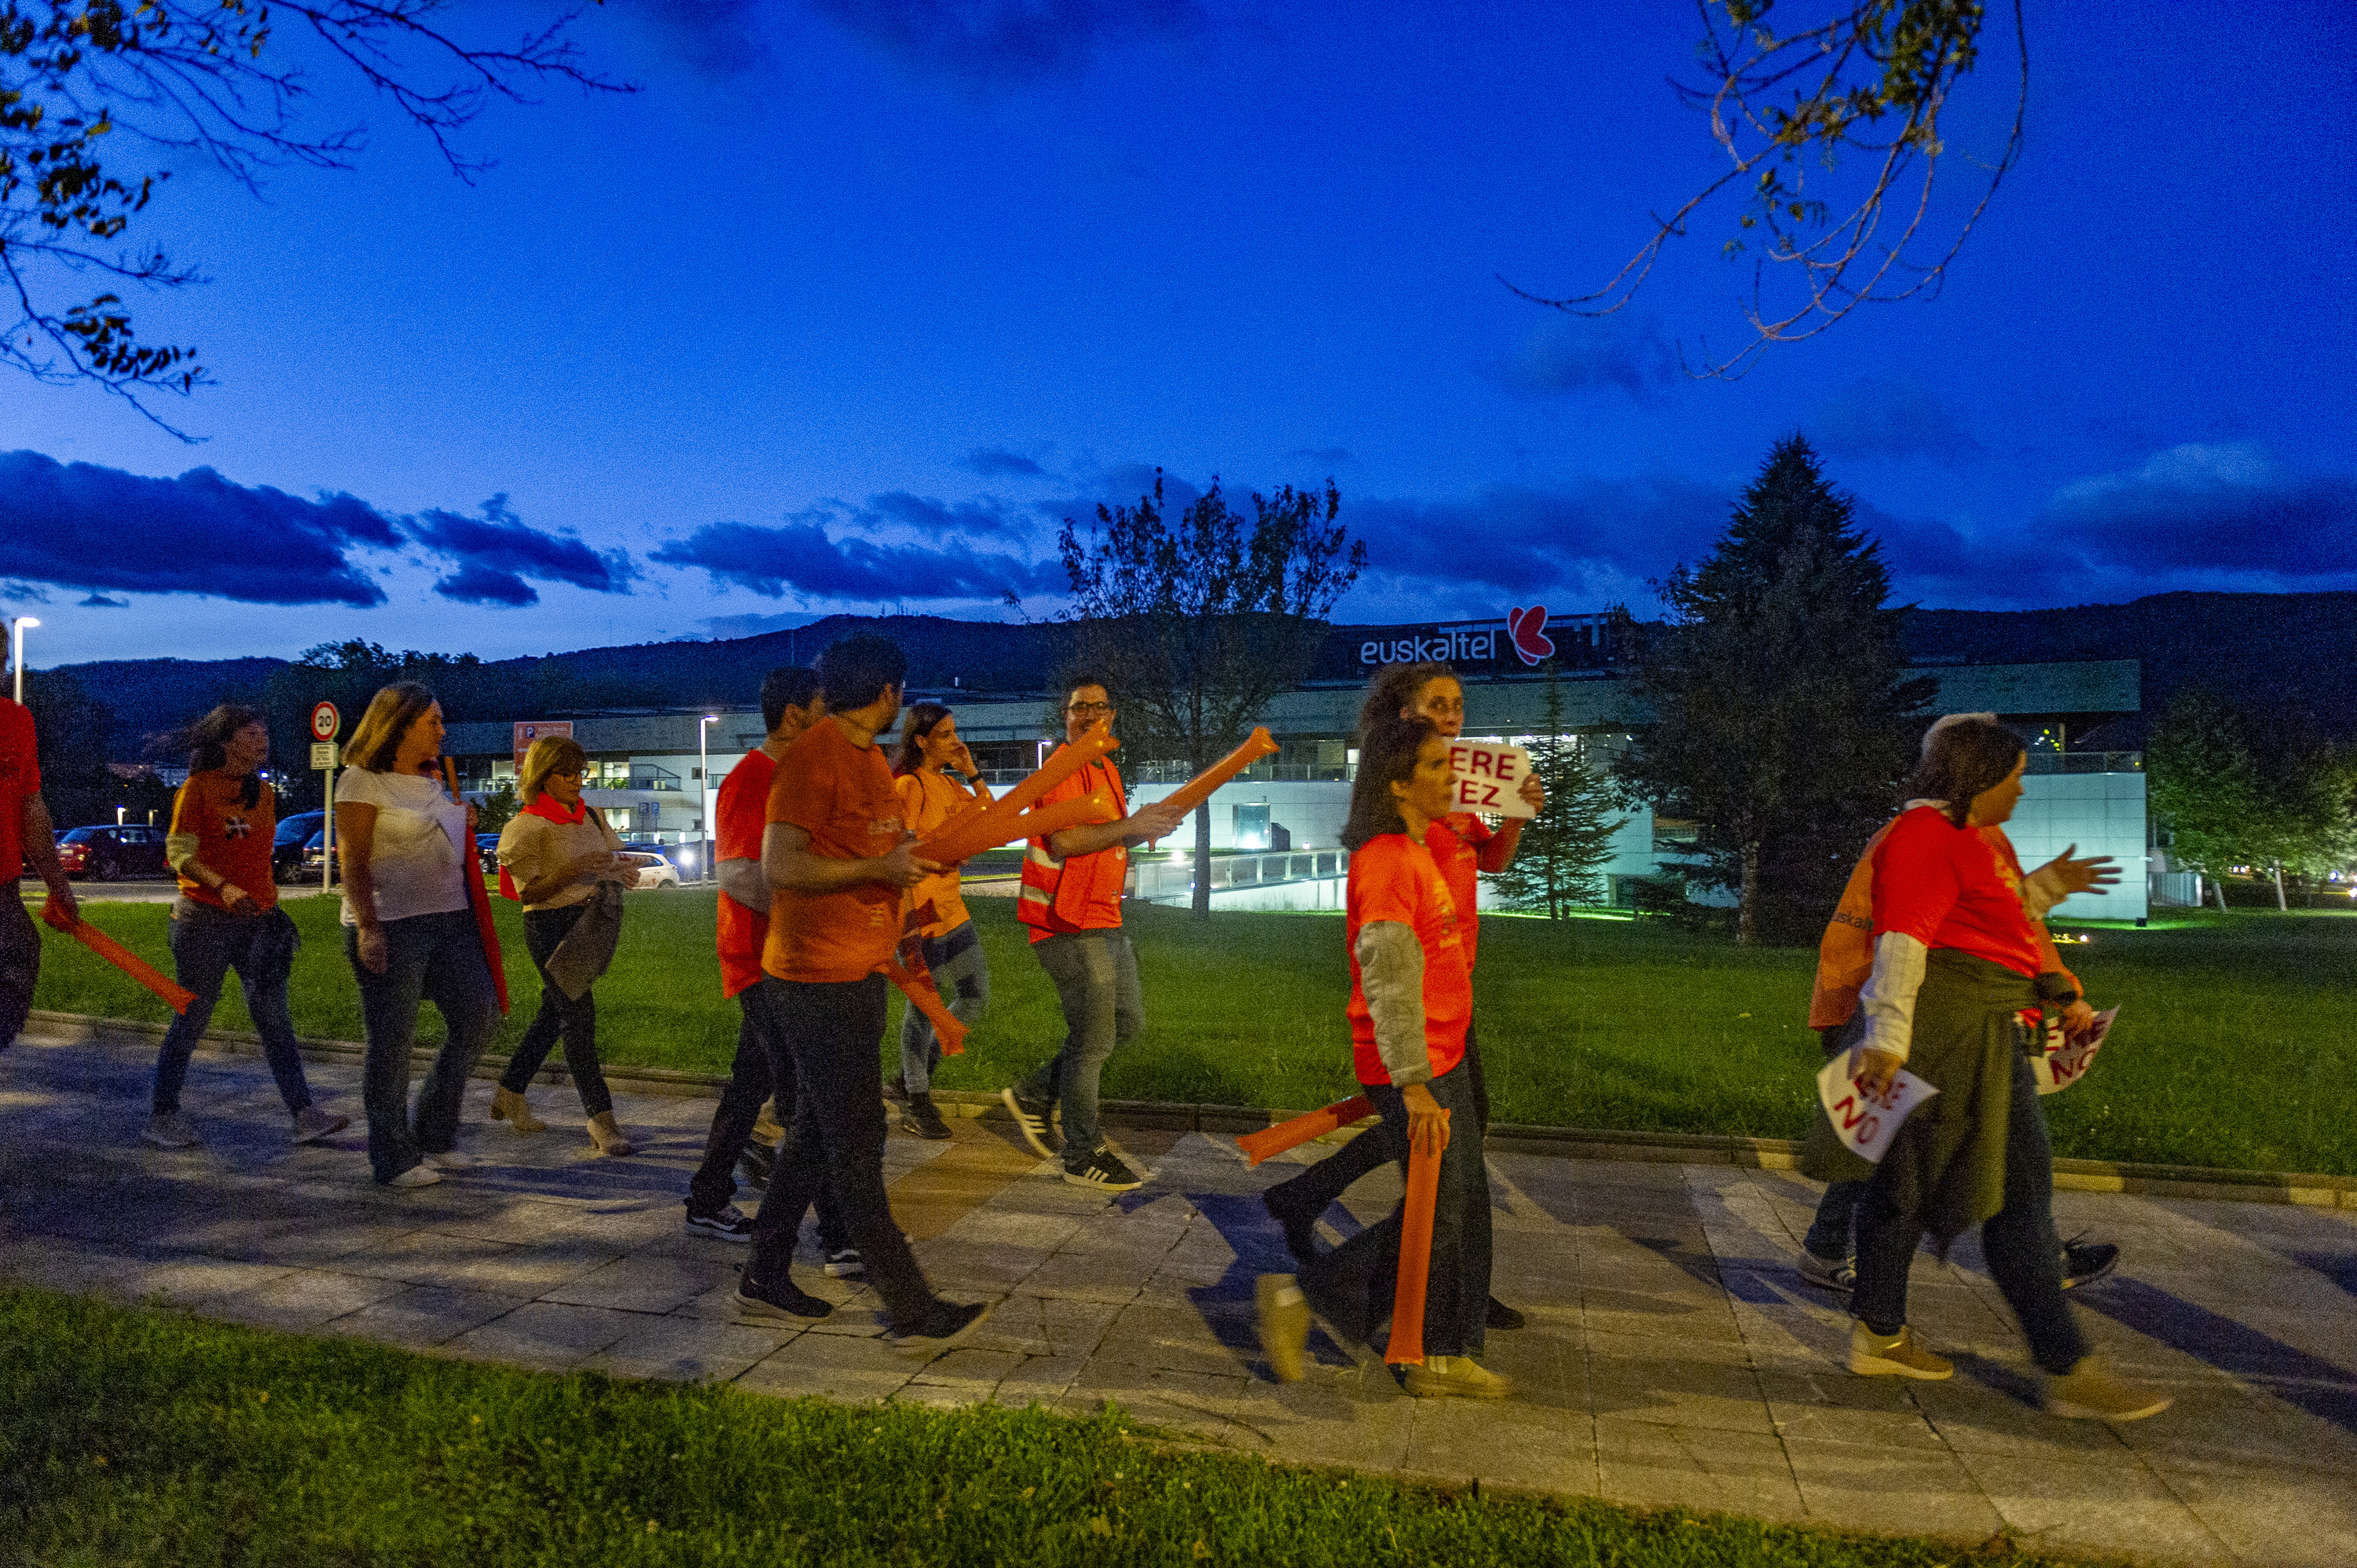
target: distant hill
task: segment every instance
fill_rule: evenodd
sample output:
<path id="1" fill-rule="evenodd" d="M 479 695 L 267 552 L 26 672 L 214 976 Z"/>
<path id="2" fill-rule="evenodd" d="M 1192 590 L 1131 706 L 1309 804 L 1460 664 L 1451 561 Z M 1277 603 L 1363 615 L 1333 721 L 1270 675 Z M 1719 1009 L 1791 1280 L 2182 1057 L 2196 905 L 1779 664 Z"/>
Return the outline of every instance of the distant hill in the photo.
<path id="1" fill-rule="evenodd" d="M 2143 664 L 2144 716 L 2114 726 L 2113 745 L 2141 746 L 2143 724 L 2187 685 L 2204 682 L 2244 705 L 2304 704 L 2327 734 L 2357 739 L 2357 592 L 2285 595 L 2177 593 L 2126 603 L 2014 612 L 1917 610 L 1906 631 L 1911 656 L 1937 661 L 2018 662 L 2134 658 Z M 749 703 L 770 667 L 809 662 L 829 643 L 856 630 L 881 633 L 909 650 L 912 688 L 993 693 L 1039 691 L 1070 657 L 1070 632 L 1058 625 L 971 622 L 920 616 L 837 616 L 807 626 L 740 639 L 639 644 L 485 662 L 448 703 L 452 720 L 565 716 L 566 692 L 601 706 L 680 708 Z M 57 667 L 111 713 L 107 755 L 120 761 L 138 757 L 145 736 L 186 722 L 222 700 L 260 702 L 283 660 L 251 658 L 211 661 L 173 660 L 113 660 Z"/>

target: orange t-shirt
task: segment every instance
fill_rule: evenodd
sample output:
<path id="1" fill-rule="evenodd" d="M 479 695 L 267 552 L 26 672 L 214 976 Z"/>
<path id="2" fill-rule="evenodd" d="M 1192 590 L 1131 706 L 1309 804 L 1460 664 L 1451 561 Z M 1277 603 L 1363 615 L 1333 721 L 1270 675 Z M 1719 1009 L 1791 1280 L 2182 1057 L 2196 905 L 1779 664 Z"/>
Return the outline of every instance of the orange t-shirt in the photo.
<path id="1" fill-rule="evenodd" d="M 198 838 L 197 861 L 250 896 L 258 908 L 274 908 L 278 896 L 273 868 L 275 791 L 265 782 L 261 784 L 256 803 L 250 807 L 240 804 L 246 780 L 216 769 L 191 773 L 176 796 L 169 833 Z M 178 879 L 180 895 L 217 908 L 226 908 L 219 894 L 184 872 Z"/>
<path id="2" fill-rule="evenodd" d="M 1496 834 L 1476 815 L 1469 812 L 1455 812 L 1430 823 L 1424 842 L 1434 859 L 1456 907 L 1468 970 L 1476 964 L 1479 935 L 1478 892 L 1479 862 L 1481 850 Z"/>
<path id="3" fill-rule="evenodd" d="M 760 860 L 768 806 L 777 763 L 758 747 L 742 757 L 723 780 L 715 806 L 716 863 L 735 859 Z M 722 975 L 724 998 L 732 998 L 763 978 L 762 956 L 770 922 L 767 912 L 752 910 L 723 893 L 719 895 L 716 942 Z"/>
<path id="4" fill-rule="evenodd" d="M 1873 938 L 1893 930 L 1913 937 L 1930 948 L 1955 949 L 1993 961 L 2033 978 L 2043 968 L 2037 933 L 2020 898 L 2022 876 L 2008 840 L 1995 842 L 1973 827 L 1956 828 L 1938 808 L 1924 805 L 1904 812 L 1887 832 L 1875 864 Z"/>
<path id="5" fill-rule="evenodd" d="M 1053 902 L 1021 901 L 1017 916 L 1029 929 L 1029 940 L 1036 943 L 1058 934 L 1122 927 L 1122 901 L 1127 875 L 1128 850 L 1125 844 L 1116 843 L 1100 852 L 1067 857 L 1061 864 Z M 1118 769 L 1108 760 L 1087 765 L 1046 793 L 1033 809 L 1086 796 L 1102 785 L 1109 789 L 1122 812 L 1126 815 L 1125 796 Z M 1046 855 L 1045 839 L 1028 840 L 1030 854 Z"/>
<path id="6" fill-rule="evenodd" d="M 909 830 L 921 835 L 930 833 L 963 808 L 987 799 L 985 792 L 970 791 L 940 771 L 922 769 L 897 777 L 895 783 Z M 926 939 L 939 939 L 969 920 L 970 915 L 962 899 L 960 871 L 953 866 L 918 884 L 909 894 L 909 909 L 920 918 L 918 932 Z"/>
<path id="7" fill-rule="evenodd" d="M 35 726 L 28 709 L 8 698 L 0 697 L 0 875 L 13 884 L 22 873 L 22 822 L 24 800 L 40 793 L 41 786 Z"/>
<path id="8" fill-rule="evenodd" d="M 1391 1081 L 1376 1042 L 1372 1019 L 1363 992 L 1358 951 L 1360 933 L 1367 923 L 1391 921 L 1410 927 L 1424 951 L 1423 983 L 1426 1048 L 1435 1078 L 1452 1070 L 1461 1059 L 1472 1008 L 1470 980 L 1453 899 L 1430 851 L 1401 833 L 1378 835 L 1350 856 L 1346 931 L 1352 986 L 1347 1014 L 1352 1032 L 1356 1077 L 1362 1085 L 1383 1085 Z"/>
<path id="9" fill-rule="evenodd" d="M 890 853 L 905 833 L 901 804 L 881 747 L 856 746 L 832 718 L 815 724 L 794 742 L 778 764 L 767 803 L 766 822 L 795 826 L 809 833 L 811 853 L 828 859 L 866 859 Z M 861 883 L 818 895 L 782 889 L 775 891 L 762 962 L 766 972 L 787 981 L 826 983 L 854 983 L 880 971 L 892 955 L 900 935 L 901 889 L 880 883 Z"/>

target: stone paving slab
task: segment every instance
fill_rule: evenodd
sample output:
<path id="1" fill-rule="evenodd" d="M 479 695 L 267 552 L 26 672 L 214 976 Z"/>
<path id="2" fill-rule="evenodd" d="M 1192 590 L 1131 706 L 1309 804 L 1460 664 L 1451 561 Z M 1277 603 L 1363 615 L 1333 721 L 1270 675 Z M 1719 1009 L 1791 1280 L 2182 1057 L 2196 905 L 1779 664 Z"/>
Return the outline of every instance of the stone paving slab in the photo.
<path id="1" fill-rule="evenodd" d="M 796 1280 L 836 1309 L 813 1324 L 739 1320 L 731 1299 L 743 1249 L 683 1230 L 681 1202 L 711 1104 L 678 1095 L 619 1094 L 616 1111 L 642 1152 L 621 1161 L 594 1155 L 561 1086 L 533 1090 L 549 1131 L 528 1139 L 486 1119 L 490 1084 L 470 1084 L 462 1144 L 481 1166 L 411 1193 L 374 1186 L 359 1133 L 295 1148 L 259 1059 L 199 1055 L 186 1099 L 206 1146 L 169 1155 L 137 1145 L 149 1072 L 145 1051 L 36 1032 L 0 1058 L 0 1279 L 165 1304 L 210 1317 L 527 1367 L 726 1382 L 756 1393 L 954 1407 L 987 1402 L 1092 1413 L 1109 1402 L 1185 1437 L 1296 1463 L 1979 1541 L 2001 1530 L 2028 1543 L 2190 1563 L 2350 1564 L 2357 1552 L 2357 1210 L 2073 1191 L 2057 1194 L 2057 1222 L 2122 1244 L 2121 1273 L 2076 1294 L 2080 1317 L 2108 1359 L 2178 1396 L 2170 1412 L 2118 1429 L 2046 1417 L 2009 1315 L 1967 1238 L 1947 1261 L 1919 1257 L 1910 1305 L 1918 1326 L 1959 1364 L 1952 1381 L 1900 1384 L 1848 1374 L 1844 1304 L 1801 1283 L 1795 1262 L 1817 1189 L 1787 1172 L 1492 1153 L 1497 1294 L 1529 1314 L 1526 1330 L 1491 1336 L 1484 1360 L 1519 1387 L 1503 1405 L 1412 1401 L 1372 1353 L 1313 1334 L 1308 1379 L 1278 1385 L 1262 1363 L 1252 1316 L 1254 1276 L 1290 1266 L 1258 1194 L 1318 1146 L 1254 1171 L 1224 1137 L 1173 1129 L 1130 1132 L 1124 1146 L 1156 1179 L 1114 1197 L 1067 1186 L 994 1122 L 961 1117 L 946 1144 L 893 1136 L 886 1169 L 897 1215 L 940 1291 L 994 1303 L 993 1316 L 963 1345 L 927 1362 L 888 1346 L 865 1283 L 823 1276 L 808 1236 Z M 1320 1228 L 1329 1244 L 1386 1213 L 1400 1189 L 1388 1171 L 1362 1181 Z M 323 1101 L 357 1112 L 357 1064 L 315 1060 L 307 1070 Z"/>

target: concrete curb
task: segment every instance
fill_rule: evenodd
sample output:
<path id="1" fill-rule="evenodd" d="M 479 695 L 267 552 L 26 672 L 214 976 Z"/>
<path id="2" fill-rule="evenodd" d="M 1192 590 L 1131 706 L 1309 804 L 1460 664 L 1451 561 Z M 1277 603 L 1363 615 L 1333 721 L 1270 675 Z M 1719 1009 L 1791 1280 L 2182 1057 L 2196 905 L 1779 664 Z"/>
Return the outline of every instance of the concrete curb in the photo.
<path id="1" fill-rule="evenodd" d="M 2357 1209 L 2357 1176 L 2056 1158 L 2053 1176 L 2058 1189 Z M 1492 1123 L 1488 1144 L 1502 1151 L 1568 1159 L 1727 1165 L 1778 1171 L 1798 1169 L 1802 1144 L 1798 1141 L 1727 1135 L 1572 1128 Z M 1255 1131 L 1305 1113 L 1297 1110 L 1105 1100 L 1101 1113 L 1112 1125 L 1230 1135 Z M 99 1044 L 151 1044 L 161 1040 L 167 1026 L 34 1009 L 28 1023 Z M 610 1065 L 604 1069 L 608 1083 L 640 1092 L 691 1098 L 716 1098 L 726 1079 L 674 1069 Z M 998 1096 L 984 1091 L 940 1090 L 933 1100 L 945 1115 L 997 1120 L 1006 1116 Z M 199 1049 L 216 1054 L 259 1056 L 259 1037 L 248 1032 L 209 1031 Z M 361 1044 L 299 1037 L 304 1056 L 316 1059 L 353 1059 L 364 1054 Z M 495 1079 L 505 1069 L 507 1058 L 487 1056 L 476 1067 L 474 1077 Z M 570 1083 L 561 1066 L 550 1066 L 535 1076 L 535 1083 Z M 1346 1142 L 1357 1130 L 1344 1129 L 1319 1141 Z M 431 1061 L 431 1048 L 415 1051 L 415 1060 Z"/>

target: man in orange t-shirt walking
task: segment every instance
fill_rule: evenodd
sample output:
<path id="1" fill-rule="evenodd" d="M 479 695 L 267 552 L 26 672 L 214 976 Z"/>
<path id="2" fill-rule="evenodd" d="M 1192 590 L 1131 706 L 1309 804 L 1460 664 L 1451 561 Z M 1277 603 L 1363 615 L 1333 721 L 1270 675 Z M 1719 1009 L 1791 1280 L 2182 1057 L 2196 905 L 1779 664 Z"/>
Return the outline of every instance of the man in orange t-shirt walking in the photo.
<path id="1" fill-rule="evenodd" d="M 41 950 L 38 934 L 15 889 L 27 862 L 49 887 L 49 901 L 70 920 L 79 917 L 78 900 L 58 858 L 51 821 L 42 795 L 35 725 L 27 708 L 0 696 L 0 872 L 5 874 L 11 896 L 0 899 L 0 1049 L 12 1043 L 29 1015 L 38 974 Z"/>
<path id="2" fill-rule="evenodd" d="M 881 1169 L 886 1138 L 879 1053 L 888 1008 L 884 971 L 900 939 L 903 892 L 942 868 L 913 854 L 899 799 L 876 736 L 891 729 L 900 711 L 907 657 L 888 639 L 859 635 L 832 644 L 817 663 L 830 713 L 796 739 L 779 761 L 770 798 L 761 861 L 774 895 L 761 965 L 776 984 L 779 1022 L 793 1059 L 797 1087 L 795 1115 L 753 1228 L 752 1252 L 736 1297 L 739 1309 L 756 1316 L 825 1316 L 829 1307 L 794 1288 L 787 1274 L 802 1219 L 824 1186 L 831 1187 L 845 1229 L 887 1309 L 887 1342 L 926 1354 L 943 1348 L 986 1315 L 984 1304 L 955 1304 L 934 1295 L 890 1212 Z"/>

